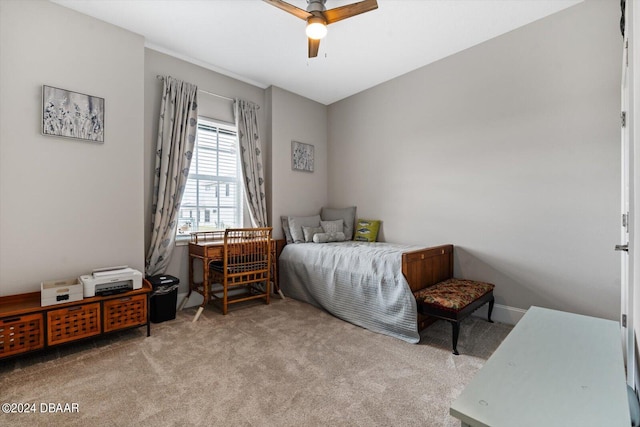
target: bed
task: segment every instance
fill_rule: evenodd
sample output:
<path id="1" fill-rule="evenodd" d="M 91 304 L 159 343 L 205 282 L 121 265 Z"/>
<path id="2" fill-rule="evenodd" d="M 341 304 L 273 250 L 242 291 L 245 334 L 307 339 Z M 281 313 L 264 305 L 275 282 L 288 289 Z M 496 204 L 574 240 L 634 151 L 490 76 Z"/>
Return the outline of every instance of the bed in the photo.
<path id="1" fill-rule="evenodd" d="M 286 244 L 279 256 L 279 276 L 280 288 L 285 296 L 309 303 L 353 324 L 412 343 L 417 343 L 420 339 L 419 331 L 430 323 L 430 319 L 418 314 L 413 292 L 435 284 L 453 276 L 453 245 L 445 245 L 425 248 L 420 246 L 378 242 L 364 242 L 348 240 L 342 242 Z"/>

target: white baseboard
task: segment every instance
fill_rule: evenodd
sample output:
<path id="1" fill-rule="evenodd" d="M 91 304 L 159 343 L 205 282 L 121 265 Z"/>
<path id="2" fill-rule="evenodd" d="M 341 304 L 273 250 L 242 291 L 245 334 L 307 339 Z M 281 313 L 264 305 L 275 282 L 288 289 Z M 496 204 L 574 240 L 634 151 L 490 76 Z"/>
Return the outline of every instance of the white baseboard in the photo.
<path id="1" fill-rule="evenodd" d="M 518 308 L 496 304 L 495 303 L 492 313 L 491 319 L 496 322 L 512 325 L 514 325 L 523 317 L 526 312 L 526 310 Z M 488 304 L 481 307 L 472 314 L 473 316 L 487 319 L 488 309 Z"/>

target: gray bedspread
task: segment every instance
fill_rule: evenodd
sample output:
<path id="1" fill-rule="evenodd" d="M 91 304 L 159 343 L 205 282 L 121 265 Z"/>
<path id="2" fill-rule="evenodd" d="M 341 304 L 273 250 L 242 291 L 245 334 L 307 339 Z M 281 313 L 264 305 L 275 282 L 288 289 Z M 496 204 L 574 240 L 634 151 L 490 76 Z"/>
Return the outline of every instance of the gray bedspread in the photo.
<path id="1" fill-rule="evenodd" d="M 420 338 L 417 325 L 417 312 L 416 303 L 408 284 L 402 272 L 402 253 L 425 248 L 421 247 L 377 242 L 373 243 L 350 241 L 333 243 L 317 244 L 311 243 L 286 245 L 279 259 L 279 269 L 280 286 L 285 296 L 306 302 L 324 309 L 333 315 L 351 323 L 373 331 L 395 337 L 411 343 L 417 343 Z"/>

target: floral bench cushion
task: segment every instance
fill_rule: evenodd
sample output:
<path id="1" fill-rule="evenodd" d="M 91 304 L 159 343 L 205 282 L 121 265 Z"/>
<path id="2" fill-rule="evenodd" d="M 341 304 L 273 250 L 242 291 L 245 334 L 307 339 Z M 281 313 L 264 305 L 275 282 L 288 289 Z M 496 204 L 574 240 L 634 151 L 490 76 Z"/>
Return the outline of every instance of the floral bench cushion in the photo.
<path id="1" fill-rule="evenodd" d="M 413 292 L 418 304 L 430 305 L 456 312 L 461 310 L 471 303 L 475 301 L 493 290 L 495 286 L 493 284 L 463 279 L 452 278 L 429 287 Z"/>

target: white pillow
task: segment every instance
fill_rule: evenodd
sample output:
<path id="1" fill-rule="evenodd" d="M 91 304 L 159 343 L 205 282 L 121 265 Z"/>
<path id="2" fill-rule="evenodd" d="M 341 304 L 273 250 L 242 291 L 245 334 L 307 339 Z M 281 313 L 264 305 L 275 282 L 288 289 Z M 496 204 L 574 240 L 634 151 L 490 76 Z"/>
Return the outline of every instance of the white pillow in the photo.
<path id="1" fill-rule="evenodd" d="M 338 242 L 345 241 L 345 234 L 342 232 L 332 232 L 330 233 L 317 233 L 313 235 L 313 243 L 317 243 Z"/>
<path id="2" fill-rule="evenodd" d="M 312 216 L 300 217 L 290 216 L 288 217 L 290 233 L 294 243 L 304 243 L 305 241 L 304 233 L 302 228 L 303 226 L 312 227 L 320 227 L 320 215 L 316 215 Z"/>

